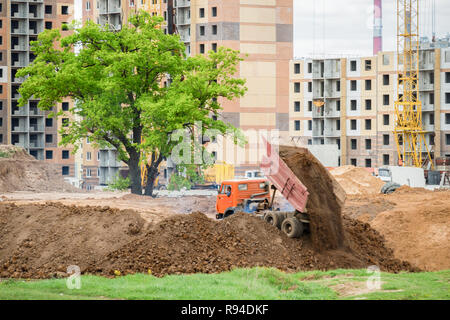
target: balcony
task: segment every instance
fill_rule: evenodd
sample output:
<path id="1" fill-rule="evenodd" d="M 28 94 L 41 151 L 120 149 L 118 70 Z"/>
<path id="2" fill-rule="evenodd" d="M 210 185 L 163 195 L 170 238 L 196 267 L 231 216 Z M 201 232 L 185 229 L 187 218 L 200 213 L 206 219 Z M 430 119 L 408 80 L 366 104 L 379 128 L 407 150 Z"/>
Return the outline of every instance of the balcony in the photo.
<path id="1" fill-rule="evenodd" d="M 26 107 L 19 107 L 14 109 L 13 110 L 12 115 L 15 116 L 27 116 L 27 112 Z"/>
<path id="2" fill-rule="evenodd" d="M 44 131 L 44 127 L 42 125 L 34 124 L 30 124 L 30 130 L 28 131 L 33 132 L 42 132 Z"/>
<path id="3" fill-rule="evenodd" d="M 27 132 L 27 127 L 26 129 L 25 125 L 21 124 L 22 125 L 14 126 L 13 125 L 12 132 L 19 133 Z"/>

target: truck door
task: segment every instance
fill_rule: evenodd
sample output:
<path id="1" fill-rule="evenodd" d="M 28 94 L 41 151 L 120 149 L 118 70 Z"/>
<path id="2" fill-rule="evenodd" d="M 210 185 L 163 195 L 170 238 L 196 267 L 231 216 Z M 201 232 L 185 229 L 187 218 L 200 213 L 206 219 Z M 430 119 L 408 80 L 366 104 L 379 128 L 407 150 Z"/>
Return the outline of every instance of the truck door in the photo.
<path id="1" fill-rule="evenodd" d="M 217 207 L 218 213 L 225 213 L 225 210 L 233 206 L 233 199 L 232 195 L 228 196 L 227 192 L 230 188 L 232 193 L 236 190 L 232 190 L 232 186 L 224 184 L 221 189 L 218 195 L 218 203 Z"/>

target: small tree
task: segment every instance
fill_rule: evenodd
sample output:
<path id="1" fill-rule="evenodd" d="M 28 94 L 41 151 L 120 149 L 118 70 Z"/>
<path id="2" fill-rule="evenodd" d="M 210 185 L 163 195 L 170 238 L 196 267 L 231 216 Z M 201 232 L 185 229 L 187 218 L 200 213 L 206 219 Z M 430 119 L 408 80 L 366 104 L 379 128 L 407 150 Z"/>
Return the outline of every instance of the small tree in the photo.
<path id="1" fill-rule="evenodd" d="M 73 144 L 76 148 L 79 142 L 88 136 L 98 147 L 113 147 L 118 150 L 119 158 L 129 166 L 132 193 L 142 194 L 140 160 L 142 152 L 151 156 L 146 164 L 148 177 L 144 193 L 151 196 L 160 163 L 169 156 L 179 140 L 172 138 L 173 133 L 183 129 L 193 132 L 196 124 L 201 123 L 201 127 L 196 129 L 202 132 L 212 128 L 223 134 L 230 132 L 238 133 L 237 129 L 219 120 L 213 120 L 211 116 L 218 116 L 221 109 L 218 98 L 232 99 L 243 96 L 246 90 L 245 80 L 233 77 L 241 60 L 239 52 L 224 48 L 205 56 L 185 57 L 185 48 L 178 35 L 165 35 L 161 28 L 162 18 L 151 16 L 143 10 L 129 18 L 129 23 L 119 31 L 111 32 L 107 26 L 101 26 L 89 21 L 82 27 L 70 26 L 74 30 L 72 34 L 62 37 L 59 30 L 47 30 L 39 35 L 38 41 L 32 43 L 32 51 L 37 55 L 33 63 L 18 72 L 17 77 L 28 77 L 19 90 L 21 97 L 18 105 L 24 105 L 31 96 L 40 99 L 38 106 L 41 110 L 52 110 L 55 104 L 68 97 L 76 101 L 76 106 L 69 111 L 80 120 L 71 122 L 67 127 L 61 129 L 62 145 Z M 62 115 L 63 111 L 50 114 L 55 117 Z"/>

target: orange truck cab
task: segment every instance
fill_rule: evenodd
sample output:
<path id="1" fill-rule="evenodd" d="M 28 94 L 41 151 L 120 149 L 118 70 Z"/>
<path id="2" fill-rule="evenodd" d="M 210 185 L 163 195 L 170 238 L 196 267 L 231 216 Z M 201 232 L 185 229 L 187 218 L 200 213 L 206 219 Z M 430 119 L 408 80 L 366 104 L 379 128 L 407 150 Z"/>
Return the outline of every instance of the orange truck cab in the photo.
<path id="1" fill-rule="evenodd" d="M 251 179 L 229 180 L 223 181 L 219 188 L 219 190 L 216 201 L 217 219 L 222 219 L 238 211 L 248 212 L 249 213 L 266 209 L 268 208 L 270 201 L 269 183 L 266 179 L 260 178 L 262 179 Z"/>

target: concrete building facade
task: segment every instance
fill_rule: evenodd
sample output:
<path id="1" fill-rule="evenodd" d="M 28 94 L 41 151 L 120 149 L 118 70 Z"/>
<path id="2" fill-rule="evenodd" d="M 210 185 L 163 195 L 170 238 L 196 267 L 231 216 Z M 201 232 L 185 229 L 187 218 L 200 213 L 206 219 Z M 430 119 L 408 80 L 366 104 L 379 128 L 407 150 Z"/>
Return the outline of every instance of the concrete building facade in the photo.
<path id="1" fill-rule="evenodd" d="M 376 56 L 370 57 L 323 59 L 300 59 L 291 61 L 290 70 L 289 134 L 293 140 L 303 145 L 330 144 L 337 144 L 340 151 L 339 163 L 343 165 L 350 164 L 365 167 L 378 167 L 384 165 L 395 165 L 399 162 L 393 134 L 394 124 L 394 103 L 397 98 L 397 58 L 395 52 L 379 52 Z M 431 48 L 425 46 L 420 52 L 419 94 L 422 105 L 422 121 L 426 140 L 434 157 L 450 156 L 450 135 L 448 131 L 450 123 L 450 73 L 448 68 L 450 60 L 450 48 Z M 324 105 L 320 107 L 313 102 L 323 101 Z"/>
<path id="2" fill-rule="evenodd" d="M 66 117 L 58 119 L 48 118 L 48 112 L 41 111 L 37 108 L 38 100 L 30 100 L 24 107 L 18 107 L 18 100 L 20 96 L 18 90 L 24 79 L 16 77 L 17 71 L 32 62 L 35 57 L 30 49 L 30 42 L 37 40 L 38 34 L 46 29 L 59 28 L 66 23 L 70 23 L 73 18 L 73 0 L 0 0 L 0 143 L 17 145 L 23 147 L 38 160 L 43 160 L 61 165 L 61 175 L 70 176 L 74 174 L 74 160 L 71 147 L 63 148 L 57 147 L 61 137 L 57 130 L 65 125 Z M 72 102 L 64 101 L 55 106 L 54 111 L 70 110 Z M 62 31 L 63 34 L 69 31 Z"/>

